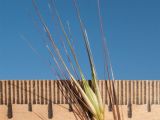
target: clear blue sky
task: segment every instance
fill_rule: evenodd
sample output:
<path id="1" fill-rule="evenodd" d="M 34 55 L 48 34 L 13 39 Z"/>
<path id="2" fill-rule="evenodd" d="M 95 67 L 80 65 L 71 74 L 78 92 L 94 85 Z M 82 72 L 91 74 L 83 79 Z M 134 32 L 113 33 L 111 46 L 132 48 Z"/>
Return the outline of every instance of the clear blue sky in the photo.
<path id="1" fill-rule="evenodd" d="M 102 15 L 103 17 L 105 32 L 107 39 L 108 46 L 110 51 L 111 58 L 116 79 L 160 79 L 160 10 L 160 0 L 101 0 Z M 47 52 L 43 45 L 42 39 L 43 35 L 39 34 L 36 29 L 31 18 L 31 15 L 36 16 L 32 5 L 31 0 L 0 0 L 0 79 L 55 79 L 55 77 L 50 71 L 47 65 L 43 63 L 35 53 L 29 48 L 27 44 L 20 36 L 22 34 L 31 41 L 33 45 L 43 56 L 48 57 Z M 99 78 L 103 80 L 103 69 L 101 49 L 99 42 L 100 42 L 99 24 L 97 16 L 96 0 L 78 0 L 81 10 L 81 14 L 86 26 L 93 51 L 94 56 L 98 74 Z M 77 39 L 77 43 L 75 43 L 79 57 L 80 63 L 86 75 L 89 76 L 88 63 L 82 58 L 85 57 L 84 52 L 82 47 L 80 47 L 82 37 L 79 33 L 79 27 L 71 0 L 57 0 L 58 9 L 62 17 L 64 24 L 67 20 L 71 22 L 70 23 L 74 38 Z M 47 5 L 44 1 L 39 1 L 38 4 L 51 29 L 56 29 L 51 22 Z M 59 32 L 53 32 L 53 36 L 57 36 Z"/>

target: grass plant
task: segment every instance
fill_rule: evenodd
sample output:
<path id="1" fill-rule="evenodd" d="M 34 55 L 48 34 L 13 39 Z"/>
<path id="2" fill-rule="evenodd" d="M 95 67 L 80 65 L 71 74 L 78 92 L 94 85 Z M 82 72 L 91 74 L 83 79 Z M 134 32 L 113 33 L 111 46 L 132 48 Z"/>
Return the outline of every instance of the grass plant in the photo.
<path id="1" fill-rule="evenodd" d="M 86 28 L 80 14 L 80 12 L 77 0 L 73 0 L 73 2 L 78 20 L 80 25 L 81 34 L 83 38 L 84 47 L 86 51 L 87 57 L 88 62 L 89 60 L 89 66 L 91 77 L 91 84 L 89 84 L 89 82 L 86 78 L 79 63 L 80 58 L 79 60 L 77 57 L 75 48 L 74 48 L 70 38 L 66 31 L 60 15 L 57 8 L 56 3 L 54 0 L 48 0 L 49 9 L 54 12 L 53 17 L 57 17 L 58 21 L 58 24 L 62 32 L 65 39 L 61 40 L 59 40 L 62 44 L 61 48 L 62 48 L 64 52 L 67 57 L 68 63 L 66 63 L 66 60 L 59 47 L 56 43 L 57 40 L 52 36 L 51 32 L 44 19 L 41 13 L 35 0 L 32 0 L 35 11 L 37 15 L 44 30 L 46 37 L 49 41 L 45 46 L 49 53 L 53 61 L 55 66 L 52 69 L 54 73 L 58 78 L 58 79 L 62 81 L 58 81 L 59 83 L 59 89 L 61 89 L 65 88 L 68 92 L 70 94 L 63 95 L 68 99 L 69 99 L 76 119 L 85 120 L 104 120 L 107 118 L 107 114 L 105 117 L 105 104 L 103 100 L 100 92 L 100 88 L 99 88 L 97 75 L 91 48 L 90 45 Z M 101 1 L 97 0 L 98 16 L 99 16 L 101 36 L 102 36 L 102 43 L 104 55 L 104 64 L 106 72 L 107 76 L 108 74 L 109 83 L 107 91 L 109 96 L 111 107 L 112 105 L 113 116 L 114 120 L 121 120 L 121 118 L 118 104 L 117 103 L 115 90 L 114 85 L 114 79 L 113 70 L 111 64 L 108 50 L 106 45 L 106 41 L 103 29 L 103 25 L 100 8 L 100 2 Z M 112 76 L 112 80 L 111 80 L 110 76 Z M 66 79 L 63 82 L 62 79 Z M 68 66 L 70 65 L 71 67 Z"/>

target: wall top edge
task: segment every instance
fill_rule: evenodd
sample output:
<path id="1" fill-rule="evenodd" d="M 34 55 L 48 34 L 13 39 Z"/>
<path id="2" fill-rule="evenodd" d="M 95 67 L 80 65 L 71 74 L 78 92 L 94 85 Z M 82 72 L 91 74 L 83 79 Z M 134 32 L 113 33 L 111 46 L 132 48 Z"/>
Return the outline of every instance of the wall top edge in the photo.
<path id="1" fill-rule="evenodd" d="M 37 80 L 42 81 L 46 81 L 44 80 L 53 81 L 59 81 L 57 80 L 44 79 L 40 79 L 28 80 L 18 79 L 20 80 L 14 80 L 11 79 L 7 80 L 0 80 L 1 81 L 39 81 Z M 158 80 L 114 80 L 117 81 L 160 81 L 160 79 Z M 100 81 L 110 81 L 108 80 L 97 80 Z"/>

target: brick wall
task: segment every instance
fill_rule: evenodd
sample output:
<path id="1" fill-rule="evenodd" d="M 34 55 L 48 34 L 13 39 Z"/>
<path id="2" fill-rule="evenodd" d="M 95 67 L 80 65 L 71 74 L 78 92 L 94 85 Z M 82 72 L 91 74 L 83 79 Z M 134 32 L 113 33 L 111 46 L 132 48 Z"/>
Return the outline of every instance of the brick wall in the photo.
<path id="1" fill-rule="evenodd" d="M 63 94 L 67 94 L 67 93 L 65 89 L 61 90 L 58 89 L 58 82 L 55 80 L 1 80 L 0 83 L 0 104 L 6 104 L 10 102 L 14 104 L 27 104 L 30 102 L 34 104 L 48 104 L 48 101 L 51 100 L 56 104 L 64 104 L 68 103 L 68 102 L 67 98 L 66 100 Z M 149 101 L 153 104 L 160 104 L 160 81 L 158 80 L 116 80 L 115 83 L 116 92 L 117 96 L 118 103 L 122 105 L 127 105 L 127 104 L 130 98 L 132 104 L 145 104 Z M 106 91 L 107 87 L 108 81 L 103 80 L 99 80 L 98 83 L 99 84 L 102 96 L 106 104 L 108 104 L 109 100 L 108 99 L 108 95 Z"/>

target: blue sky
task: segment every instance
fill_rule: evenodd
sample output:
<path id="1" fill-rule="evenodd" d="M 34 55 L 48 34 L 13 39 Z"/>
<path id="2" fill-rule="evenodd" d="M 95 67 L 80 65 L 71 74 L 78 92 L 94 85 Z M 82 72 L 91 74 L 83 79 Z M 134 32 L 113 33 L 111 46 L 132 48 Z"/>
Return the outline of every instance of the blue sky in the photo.
<path id="1" fill-rule="evenodd" d="M 115 75 L 116 79 L 160 79 L 160 53 L 159 55 L 160 47 L 160 13 L 159 15 L 160 7 L 159 8 L 160 0 L 133 0 L 135 1 L 127 0 L 101 0 L 101 6 L 105 32 Z M 35 12 L 32 5 L 31 0 L 24 1 L 20 0 L 16 0 L 12 1 L 8 0 L 0 0 L 0 79 L 55 79 L 55 77 L 52 73 L 49 68 L 30 48 L 27 44 L 21 37 L 21 35 L 25 36 L 32 44 L 44 57 L 48 59 L 48 53 L 44 47 L 43 42 L 43 35 L 38 32 L 34 24 L 31 15 L 36 20 L 37 20 Z M 104 79 L 100 39 L 99 24 L 98 20 L 96 0 L 78 0 L 81 12 L 82 19 L 83 19 L 87 29 L 89 38 L 93 52 L 94 57 L 98 75 L 100 79 Z M 85 56 L 84 51 L 82 44 L 82 37 L 80 33 L 79 26 L 73 5 L 72 0 L 57 0 L 56 4 L 63 21 L 66 26 L 66 21 L 69 21 L 73 35 L 73 38 L 76 39 L 75 46 L 78 56 L 81 65 L 85 74 L 89 79 L 90 73 L 88 69 L 88 64 L 87 59 L 84 59 Z M 60 36 L 59 30 L 55 31 L 56 28 L 52 22 L 46 1 L 39 1 L 38 5 L 48 25 L 51 30 L 54 37 L 58 39 Z"/>

